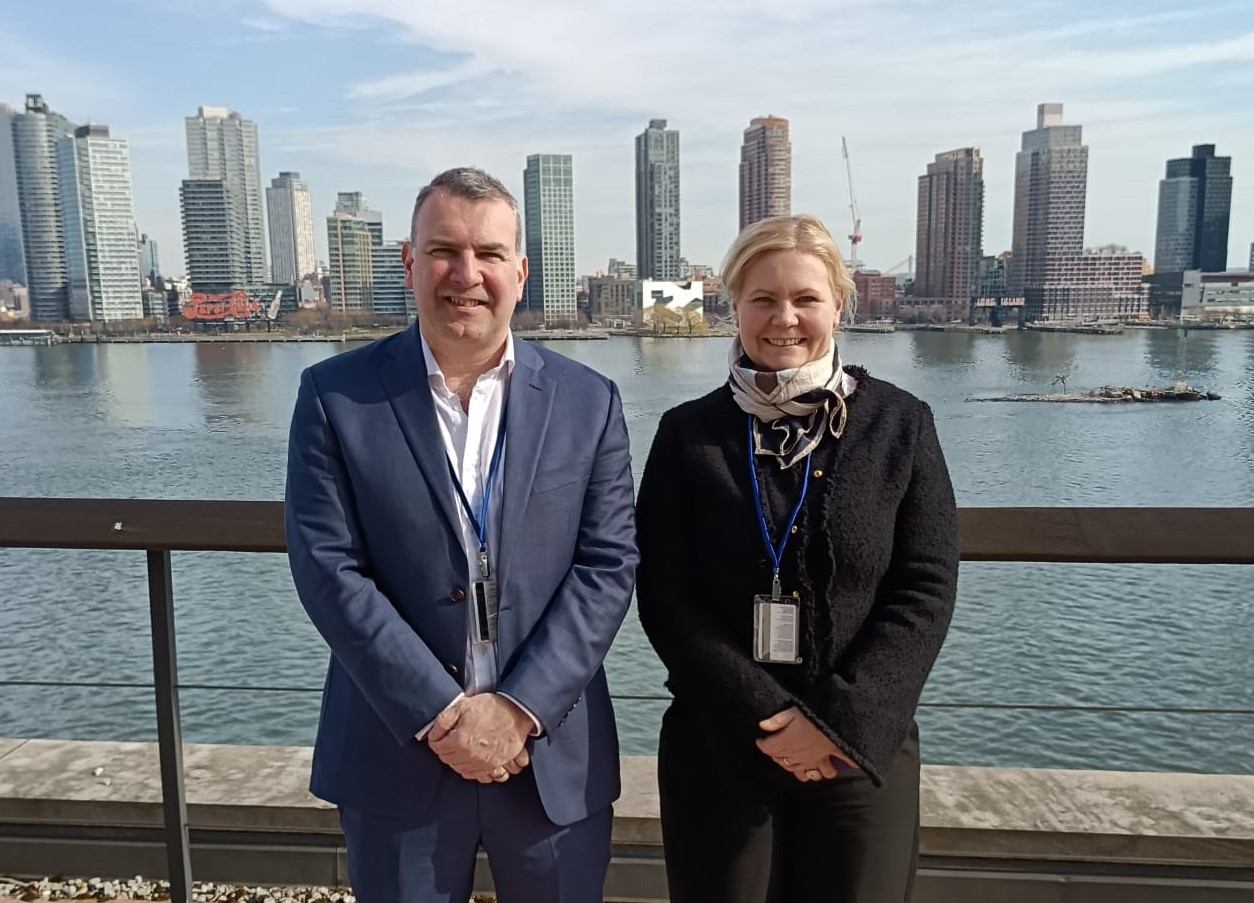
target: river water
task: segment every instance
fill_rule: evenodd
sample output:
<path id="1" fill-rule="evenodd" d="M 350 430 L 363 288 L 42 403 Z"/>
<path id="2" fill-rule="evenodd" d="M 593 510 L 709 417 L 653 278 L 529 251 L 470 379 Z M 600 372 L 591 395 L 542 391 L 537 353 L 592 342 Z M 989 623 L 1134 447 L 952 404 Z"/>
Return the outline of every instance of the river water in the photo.
<path id="1" fill-rule="evenodd" d="M 972 706 L 921 709 L 924 760 L 939 763 L 1238 773 L 1254 773 L 1254 716 L 1239 714 L 1069 712 L 1071 706 L 1254 710 L 1254 567 L 965 564 L 952 632 L 925 693 L 925 702 Z M 842 355 L 932 404 L 960 503 L 969 506 L 1254 506 L 1254 332 L 1132 331 L 1112 337 L 1016 332 L 1001 336 L 928 332 L 847 335 L 842 340 Z M 0 494 L 14 496 L 281 499 L 287 426 L 301 368 L 343 349 L 345 345 L 282 344 L 69 345 L 0 349 Z M 312 742 L 327 651 L 296 600 L 283 555 L 175 553 L 174 566 L 180 667 L 183 683 L 292 687 L 284 692 L 186 689 L 181 693 L 186 741 L 294 745 Z M 139 553 L 0 550 L 0 680 L 151 682 L 144 557 Z M 610 375 L 621 387 L 638 477 L 660 413 L 723 380 L 728 339 L 616 338 L 549 345 Z M 135 740 L 155 738 L 152 690 L 0 686 L 0 736 Z M 1223 401 L 1173 405 L 973 404 L 969 397 L 1048 391 L 1059 373 L 1073 392 L 1107 384 L 1162 386 L 1181 379 L 1223 395 Z M 625 696 L 662 695 L 662 673 L 632 613 L 606 664 L 613 693 Z M 664 702 L 622 699 L 617 705 L 625 752 L 651 755 Z M 1045 706 L 1044 710 L 1003 709 L 1005 705 Z"/>

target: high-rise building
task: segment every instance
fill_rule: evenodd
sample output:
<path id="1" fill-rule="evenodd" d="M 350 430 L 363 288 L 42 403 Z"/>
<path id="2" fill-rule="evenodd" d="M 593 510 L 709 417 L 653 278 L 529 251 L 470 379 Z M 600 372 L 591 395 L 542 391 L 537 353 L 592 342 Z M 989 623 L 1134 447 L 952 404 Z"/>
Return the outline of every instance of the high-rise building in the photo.
<path id="1" fill-rule="evenodd" d="M 1088 150 L 1082 143 L 1081 126 L 1063 124 L 1063 105 L 1046 103 L 1038 106 L 1037 128 L 1023 133 L 1022 150 L 1017 154 L 1012 254 L 1007 275 L 1007 292 L 1010 297 L 1023 297 L 1022 314 L 1024 320 L 1141 317 L 1148 312 L 1148 289 L 1142 284 L 1143 256 L 1119 248 L 1086 253 L 1083 246 Z"/>
<path id="2" fill-rule="evenodd" d="M 58 140 L 73 133 L 75 126 L 64 117 L 51 111 L 40 94 L 26 96 L 25 113 L 13 116 L 12 129 L 18 200 L 21 218 L 23 247 L 31 316 L 35 320 L 63 320 L 69 317 L 69 287 L 66 268 L 65 241 L 55 147 Z"/>
<path id="3" fill-rule="evenodd" d="M 381 214 L 368 208 L 364 195 L 360 192 L 339 192 L 335 211 L 327 219 L 331 306 L 341 312 L 374 310 L 375 265 L 383 249 L 383 230 Z"/>
<path id="4" fill-rule="evenodd" d="M 157 242 L 145 233 L 138 238 L 138 260 L 140 268 L 141 279 L 154 287 L 160 286 L 161 274 Z"/>
<path id="5" fill-rule="evenodd" d="M 373 313 L 402 318 L 414 311 L 413 293 L 405 286 L 405 268 L 403 260 L 403 240 L 384 241 L 374 253 L 373 268 L 373 282 L 371 296 Z"/>
<path id="6" fill-rule="evenodd" d="M 271 278 L 275 283 L 294 284 L 313 271 L 316 264 L 311 194 L 298 172 L 281 172 L 266 190 L 271 258 Z"/>
<path id="7" fill-rule="evenodd" d="M 635 140 L 636 215 L 638 276 L 643 279 L 676 280 L 680 278 L 681 237 L 680 193 L 680 154 L 679 131 L 667 128 L 666 119 L 654 119 Z"/>
<path id="8" fill-rule="evenodd" d="M 528 156 L 524 176 L 524 204 L 526 251 L 529 262 L 525 308 L 542 314 L 546 326 L 572 326 L 577 322 L 572 156 L 564 154 L 534 154 Z"/>
<path id="9" fill-rule="evenodd" d="M 1036 129 L 1023 132 L 1021 150 L 1016 157 L 1016 168 L 1012 252 L 1008 276 L 1008 289 L 1011 294 L 1023 294 L 1026 287 L 1043 285 L 1056 281 L 1068 267 L 1066 261 L 1082 253 L 1084 232 L 1087 179 L 1088 147 L 1082 144 L 1082 126 L 1063 124 L 1063 104 L 1043 103 L 1038 106 Z"/>
<path id="10" fill-rule="evenodd" d="M 185 179 L 180 186 L 180 202 L 188 283 L 191 291 L 212 294 L 226 293 L 250 284 L 244 269 L 243 239 L 240 222 L 232 213 L 229 190 L 224 179 Z"/>
<path id="11" fill-rule="evenodd" d="M 57 139 L 56 150 L 67 273 L 70 289 L 70 314 L 76 320 L 111 321 L 144 317 L 136 242 L 129 146 L 125 140 L 111 137 L 106 125 L 88 125 L 76 129 L 73 135 Z"/>
<path id="12" fill-rule="evenodd" d="M 13 127 L 16 114 L 10 105 L 0 103 L 0 282 L 8 281 L 21 285 L 26 285 L 26 277 L 22 238 L 22 224 L 19 201 Z"/>
<path id="13" fill-rule="evenodd" d="M 917 296 L 952 300 L 967 299 L 977 295 L 979 288 L 984 194 L 983 162 L 978 148 L 969 147 L 938 154 L 918 181 L 917 234 L 917 270 L 913 293 Z"/>
<path id="14" fill-rule="evenodd" d="M 226 108 L 201 106 L 196 116 L 185 118 L 190 180 L 221 179 L 227 187 L 228 212 L 240 237 L 238 253 L 242 255 L 238 268 L 243 274 L 243 284 L 267 283 L 264 216 L 262 206 L 262 184 L 260 172 L 258 131 L 255 123 Z"/>
<path id="15" fill-rule="evenodd" d="M 769 116 L 752 119 L 743 136 L 740 167 L 740 229 L 770 216 L 787 215 L 791 212 L 791 143 L 789 137 L 789 123 L 787 119 Z"/>
<path id="16" fill-rule="evenodd" d="M 1165 177 L 1160 183 L 1157 232 L 1154 265 L 1156 274 L 1194 269 L 1210 272 L 1226 271 L 1232 191 L 1231 157 L 1215 157 L 1215 145 L 1194 145 L 1191 157 L 1168 160 Z"/>

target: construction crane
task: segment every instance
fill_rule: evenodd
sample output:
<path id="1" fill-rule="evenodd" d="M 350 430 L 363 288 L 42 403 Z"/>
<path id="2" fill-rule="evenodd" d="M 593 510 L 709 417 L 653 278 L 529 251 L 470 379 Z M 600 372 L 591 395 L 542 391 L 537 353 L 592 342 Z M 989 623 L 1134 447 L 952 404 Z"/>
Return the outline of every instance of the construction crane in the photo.
<path id="1" fill-rule="evenodd" d="M 852 271 L 857 271 L 861 269 L 861 264 L 857 256 L 857 249 L 862 240 L 860 217 L 854 192 L 849 153 L 846 139 L 842 135 L 842 155 L 845 165 L 850 202 L 849 206 L 852 223 L 852 232 L 847 236 L 850 242 L 850 251 L 849 266 Z"/>

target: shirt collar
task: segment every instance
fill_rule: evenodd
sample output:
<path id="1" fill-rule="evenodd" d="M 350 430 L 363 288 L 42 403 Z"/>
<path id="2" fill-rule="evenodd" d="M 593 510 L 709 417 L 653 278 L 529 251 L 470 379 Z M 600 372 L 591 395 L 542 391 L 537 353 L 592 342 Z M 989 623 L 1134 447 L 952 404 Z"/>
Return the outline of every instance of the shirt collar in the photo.
<path id="1" fill-rule="evenodd" d="M 419 337 L 429 384 L 446 387 L 443 373 L 422 331 L 418 329 Z M 514 341 L 512 331 L 508 331 L 504 353 L 499 364 L 485 373 L 485 376 L 503 377 L 511 375 L 514 368 L 515 359 Z"/>

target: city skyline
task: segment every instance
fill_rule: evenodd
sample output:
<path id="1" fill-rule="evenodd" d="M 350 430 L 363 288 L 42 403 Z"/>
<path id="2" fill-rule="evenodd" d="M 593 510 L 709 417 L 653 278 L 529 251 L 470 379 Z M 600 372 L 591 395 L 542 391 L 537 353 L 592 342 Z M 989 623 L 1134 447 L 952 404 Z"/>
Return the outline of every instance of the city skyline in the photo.
<path id="1" fill-rule="evenodd" d="M 525 17 L 505 6 L 491 8 L 503 27 L 473 44 L 453 12 L 421 10 L 378 0 L 223 2 L 204 12 L 180 0 L 73 0 L 55 9 L 26 4 L 0 25 L 8 57 L 0 67 L 0 99 L 18 108 L 25 93 L 41 93 L 73 122 L 104 122 L 131 143 L 138 227 L 160 242 L 169 272 L 183 268 L 176 195 L 184 172 L 182 119 L 202 105 L 227 105 L 259 124 L 263 173 L 298 169 L 309 183 L 319 222 L 332 210 L 336 191 L 359 187 L 370 194 L 390 225 L 389 238 L 401 237 L 417 188 L 443 166 L 473 162 L 500 176 L 521 199 L 523 161 L 537 148 L 573 155 L 581 174 L 576 200 L 579 272 L 596 272 L 611 257 L 634 258 L 632 138 L 650 118 L 664 117 L 683 134 L 683 254 L 691 261 L 717 265 L 736 229 L 738 153 L 745 121 L 767 110 L 788 118 L 792 125 L 794 209 L 814 212 L 841 236 L 848 231 L 848 199 L 840 166 L 840 135 L 848 134 L 865 237 L 860 252 L 868 266 L 887 269 L 906 257 L 914 246 L 915 180 L 928 161 L 945 148 L 978 146 L 986 163 L 986 253 L 1009 249 L 1015 151 L 1025 112 L 1041 101 L 1062 101 L 1091 146 L 1087 238 L 1094 245 L 1118 243 L 1153 257 L 1157 190 L 1164 162 L 1194 144 L 1213 143 L 1233 158 L 1235 183 L 1229 260 L 1244 261 L 1254 234 L 1254 123 L 1236 115 L 1254 82 L 1254 34 L 1239 16 L 1243 3 L 1213 2 L 1182 9 L 1162 3 L 1058 4 L 1011 10 L 957 2 L 858 6 L 805 2 L 785 12 L 744 0 L 729 14 L 676 10 L 659 19 L 600 9 L 565 11 L 564 37 L 612 35 L 593 64 L 539 27 L 547 0 Z M 99 50 L 107 42 L 168 46 L 174 35 L 195 35 L 159 74 Z M 799 60 L 779 74 L 746 65 L 736 48 L 748 19 L 760 52 Z M 864 80 L 856 74 L 880 61 L 876 36 L 900 36 L 893 69 Z M 322 63 L 352 46 L 365 63 L 350 69 Z M 676 41 L 699 23 L 703 41 L 680 52 Z M 249 66 L 223 65 L 243 47 Z M 294 80 L 291 55 L 308 59 Z M 325 236 L 318 231 L 318 258 L 326 260 Z"/>

